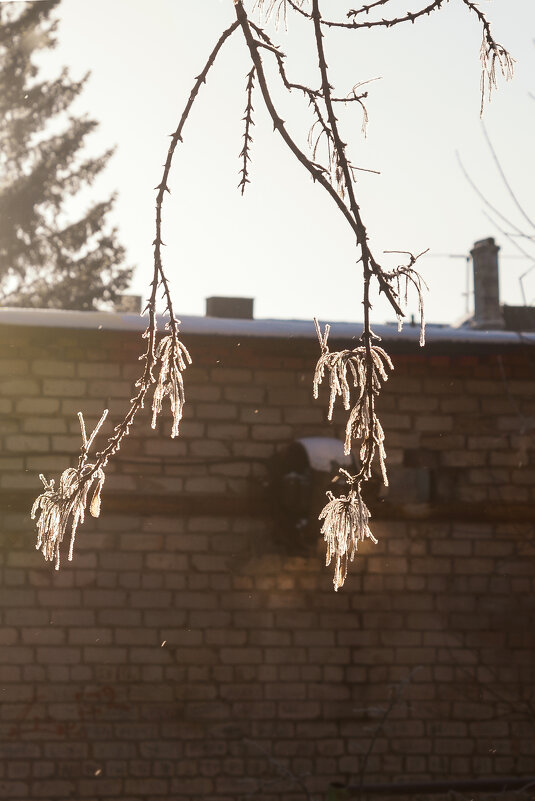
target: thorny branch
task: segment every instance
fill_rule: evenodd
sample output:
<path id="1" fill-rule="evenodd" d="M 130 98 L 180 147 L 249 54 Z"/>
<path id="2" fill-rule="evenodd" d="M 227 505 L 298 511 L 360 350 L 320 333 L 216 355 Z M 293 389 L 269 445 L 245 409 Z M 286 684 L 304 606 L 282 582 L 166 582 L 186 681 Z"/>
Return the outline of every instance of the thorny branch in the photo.
<path id="1" fill-rule="evenodd" d="M 356 16 L 366 10 L 366 14 L 374 7 L 378 5 L 385 5 L 391 0 L 382 0 L 369 6 L 365 6 L 357 10 L 351 10 L 347 12 L 347 18 L 353 17 L 353 21 L 349 22 L 337 21 L 322 19 L 320 25 L 330 28 L 337 28 L 356 29 L 363 28 L 384 27 L 389 28 L 404 22 L 409 22 L 413 23 L 420 17 L 431 14 L 434 10 L 438 10 L 450 0 L 435 0 L 424 8 L 414 13 L 408 12 L 405 16 L 388 19 L 382 19 L 371 21 L 359 22 L 355 21 Z M 292 0 L 287 0 L 291 7 L 298 12 L 309 19 L 312 19 L 312 14 L 307 13 Z"/>
<path id="2" fill-rule="evenodd" d="M 361 496 L 362 485 L 371 477 L 376 456 L 384 484 L 387 484 L 383 430 L 376 412 L 376 399 L 393 365 L 371 328 L 372 288 L 386 296 L 401 325 L 409 287 L 417 292 L 423 344 L 424 323 L 422 294 L 425 284 L 413 266 L 419 257 L 405 251 L 389 251 L 407 256 L 407 262 L 387 270 L 373 253 L 357 197 L 357 168 L 351 163 L 335 110 L 339 105 L 357 102 L 363 109 L 365 127 L 367 114 L 364 102 L 369 92 L 357 92 L 367 81 L 354 83 L 351 91 L 337 94 L 331 84 L 324 39 L 330 28 L 354 30 L 376 27 L 389 28 L 418 19 L 441 9 L 450 0 L 434 0 L 423 7 L 399 17 L 373 18 L 373 13 L 385 8 L 391 0 L 378 0 L 348 11 L 345 20 L 327 20 L 321 13 L 319 0 L 249 0 L 267 24 L 273 14 L 276 25 L 282 20 L 286 26 L 288 12 L 294 12 L 308 24 L 317 59 L 318 77 L 316 87 L 289 80 L 285 64 L 285 54 L 262 27 L 252 22 L 246 11 L 246 0 L 233 0 L 236 19 L 221 35 L 196 79 L 171 140 L 161 180 L 156 189 L 156 229 L 154 241 L 154 267 L 150 296 L 147 303 L 148 323 L 144 336 L 148 343 L 142 356 L 144 367 L 127 413 L 101 451 L 89 462 L 89 451 L 104 420 L 104 415 L 88 439 L 80 412 L 82 443 L 78 468 L 68 468 L 61 477 L 58 491 L 42 476 L 45 489 L 34 505 L 32 515 L 38 514 L 38 547 L 59 566 L 59 548 L 68 524 L 72 525 L 71 551 L 77 524 L 82 521 L 90 487 L 96 487 L 89 512 L 99 515 L 100 494 L 108 461 L 118 450 L 154 383 L 152 426 L 156 425 L 164 398 L 169 395 L 173 419 L 171 436 L 177 436 L 185 398 L 182 374 L 191 358 L 178 337 L 178 321 L 174 314 L 169 283 L 162 264 L 162 209 L 175 150 L 200 89 L 224 44 L 235 31 L 240 29 L 249 58 L 239 188 L 243 194 L 249 175 L 254 80 L 275 130 L 291 153 L 317 184 L 326 192 L 350 227 L 363 273 L 363 328 L 357 348 L 331 353 L 328 346 L 329 325 L 323 330 L 315 322 L 321 351 L 313 382 L 315 398 L 326 372 L 330 382 L 329 418 L 338 396 L 349 413 L 346 429 L 345 450 L 348 454 L 356 443 L 361 464 L 354 476 L 342 470 L 348 486 L 347 494 L 336 498 L 332 493 L 320 516 L 327 547 L 327 563 L 335 559 L 334 589 L 344 585 L 348 562 L 353 559 L 359 542 L 367 538 L 376 541 L 368 526 L 370 514 Z M 288 129 L 277 108 L 276 91 L 264 68 L 263 57 L 275 58 L 283 90 L 300 92 L 308 100 L 312 118 L 308 139 L 310 156 L 303 150 Z M 496 64 L 507 79 L 512 73 L 513 59 L 493 38 L 485 14 L 471 0 L 460 0 L 478 19 L 483 28 L 482 63 L 482 98 L 496 86 Z M 165 301 L 166 333 L 157 345 L 156 302 L 159 288 Z M 153 374 L 159 366 L 158 380 Z"/>
<path id="3" fill-rule="evenodd" d="M 154 265 L 150 296 L 144 311 L 148 313 L 148 326 L 143 336 L 148 342 L 141 359 L 145 362 L 142 374 L 135 384 L 137 391 L 124 418 L 115 428 L 104 449 L 96 454 L 94 463 L 87 463 L 88 452 L 107 414 L 103 415 L 88 441 L 86 437 L 83 415 L 79 413 L 82 441 L 78 468 L 66 468 L 60 479 L 58 490 L 54 490 L 54 482 L 40 476 L 46 490 L 36 500 L 32 508 L 32 519 L 39 513 L 37 549 L 41 549 L 46 560 L 55 560 L 56 570 L 60 565 L 60 547 L 68 525 L 72 525 L 69 560 L 72 559 L 75 534 L 79 522 L 83 522 L 88 492 L 96 481 L 97 489 L 90 508 L 91 515 L 98 517 L 100 513 L 100 492 L 105 477 L 104 470 L 109 460 L 120 448 L 122 441 L 128 434 L 135 417 L 142 408 L 150 388 L 156 383 L 152 408 L 152 428 L 156 426 L 163 399 L 169 394 L 173 420 L 171 437 L 177 436 L 185 400 L 182 373 L 191 360 L 189 353 L 178 337 L 179 321 L 175 318 L 169 284 L 163 268 L 162 255 L 162 210 L 165 193 L 169 192 L 168 179 L 176 146 L 182 139 L 182 131 L 198 93 L 223 44 L 239 25 L 233 22 L 220 36 L 203 69 L 196 79 L 176 130 L 172 135 L 161 181 L 157 187 L 154 250 Z M 156 346 L 157 329 L 156 312 L 157 291 L 162 287 L 168 319 L 165 327 L 168 332 Z M 154 377 L 154 370 L 159 364 L 160 370 L 158 380 Z"/>
<path id="4" fill-rule="evenodd" d="M 248 176 L 248 162 L 250 158 L 249 152 L 252 141 L 252 137 L 250 133 L 251 126 L 255 126 L 252 117 L 252 113 L 254 110 L 252 104 L 252 95 L 254 86 L 255 68 L 253 67 L 248 74 L 247 79 L 247 103 L 243 120 L 245 123 L 245 128 L 243 136 L 243 147 L 239 155 L 242 159 L 241 178 L 238 187 L 244 195 L 246 184 L 250 182 Z"/>

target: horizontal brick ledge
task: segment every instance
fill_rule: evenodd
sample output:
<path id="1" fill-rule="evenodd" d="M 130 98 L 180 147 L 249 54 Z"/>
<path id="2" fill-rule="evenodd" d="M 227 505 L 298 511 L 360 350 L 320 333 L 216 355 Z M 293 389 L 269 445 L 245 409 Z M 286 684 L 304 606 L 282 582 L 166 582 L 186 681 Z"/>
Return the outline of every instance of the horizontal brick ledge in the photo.
<path id="1" fill-rule="evenodd" d="M 183 495 L 124 493 L 111 493 L 107 495 L 104 490 L 102 500 L 102 514 L 137 514 L 143 516 L 223 516 L 268 517 L 272 514 L 269 498 L 222 494 L 195 494 Z M 478 503 L 425 504 L 396 504 L 385 502 L 369 503 L 372 518 L 387 520 L 457 520 L 465 522 L 535 522 L 535 508 L 534 504 Z M 7 513 L 29 511 L 39 490 L 34 493 L 24 490 L 0 491 L 0 512 Z"/>
<path id="2" fill-rule="evenodd" d="M 531 787 L 535 781 L 535 777 L 499 776 L 495 776 L 487 778 L 473 780 L 467 779 L 455 779 L 435 781 L 379 783 L 346 786 L 334 783 L 329 786 L 327 801 L 341 801 L 360 797 L 363 793 L 383 796 L 427 794 L 446 794 L 452 792 L 492 792 L 501 793 L 507 790 L 521 789 Z"/>

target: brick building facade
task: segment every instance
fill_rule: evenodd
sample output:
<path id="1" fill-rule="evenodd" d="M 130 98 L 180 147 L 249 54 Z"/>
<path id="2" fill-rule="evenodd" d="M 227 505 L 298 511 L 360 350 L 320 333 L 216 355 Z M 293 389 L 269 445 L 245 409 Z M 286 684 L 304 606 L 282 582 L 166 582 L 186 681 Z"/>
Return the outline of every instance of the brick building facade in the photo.
<path id="1" fill-rule="evenodd" d="M 311 381 L 318 350 L 311 324 L 187 319 L 181 328 L 194 362 L 185 375 L 187 401 L 180 439 L 170 440 L 168 416 L 152 431 L 147 411 L 109 468 L 99 521 L 89 520 L 78 531 L 74 560 L 56 572 L 37 552 L 29 508 L 40 488 L 39 473 L 55 477 L 76 459 L 80 441 L 76 411 L 83 409 L 90 425 L 107 405 L 113 422 L 122 416 L 138 373 L 142 320 L 125 315 L 2 311 L 0 315 L 0 499 L 1 530 L 0 727 L 0 797 L 59 801 L 64 798 L 151 801 L 158 799 L 326 799 L 330 782 L 370 782 L 535 774 L 534 656 L 535 559 L 534 337 L 431 328 L 426 349 L 419 350 L 414 329 L 398 336 L 392 326 L 380 331 L 396 366 L 380 401 L 392 484 L 388 494 L 371 485 L 369 499 L 378 545 L 364 544 L 342 590 L 334 594 L 315 517 L 324 497 L 313 498 L 307 525 L 299 529 L 288 519 L 273 478 L 273 457 L 299 437 L 342 436 L 344 418 L 325 421 L 325 403 L 312 400 Z M 346 347 L 359 326 L 335 325 L 331 335 Z"/>

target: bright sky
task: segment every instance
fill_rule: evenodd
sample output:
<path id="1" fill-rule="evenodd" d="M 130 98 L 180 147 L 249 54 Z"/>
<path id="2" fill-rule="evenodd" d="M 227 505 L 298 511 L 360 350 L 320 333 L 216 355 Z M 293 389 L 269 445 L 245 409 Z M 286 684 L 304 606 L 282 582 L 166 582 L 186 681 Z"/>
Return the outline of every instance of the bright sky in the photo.
<path id="1" fill-rule="evenodd" d="M 483 204 L 463 176 L 455 155 L 457 150 L 475 182 L 497 208 L 522 224 L 502 184 L 485 141 L 479 116 L 481 28 L 460 0 L 450 0 L 442 11 L 411 24 L 388 30 L 334 31 L 324 42 L 339 94 L 347 94 L 355 83 L 381 77 L 369 85 L 367 139 L 361 133 L 361 115 L 356 105 L 342 120 L 353 163 L 382 173 L 360 173 L 357 194 L 376 254 L 386 250 L 431 251 L 419 264 L 430 289 L 425 316 L 432 322 L 454 322 L 466 312 L 466 256 L 476 240 L 493 235 L 501 247 L 502 301 L 520 304 L 519 276 L 531 266 L 483 214 Z M 273 132 L 257 90 L 254 97 L 255 122 L 250 184 L 243 199 L 237 190 L 248 55 L 237 31 L 226 45 L 196 103 L 176 152 L 164 214 L 165 265 L 172 282 L 177 314 L 204 314 L 204 299 L 210 295 L 254 296 L 256 317 L 361 321 L 361 277 L 349 228 L 326 195 L 291 158 Z M 62 0 L 58 48 L 45 59 L 47 72 L 66 64 L 75 78 L 91 70 L 91 80 L 76 107 L 101 123 L 89 146 L 97 152 L 115 144 L 118 149 L 96 188 L 99 198 L 118 190 L 114 220 L 132 263 L 137 265 L 132 291 L 146 296 L 151 278 L 155 187 L 159 181 L 169 141 L 193 83 L 221 31 L 235 19 L 231 0 Z M 527 211 L 535 214 L 533 179 L 535 128 L 535 48 L 535 2 L 531 0 L 482 0 L 480 6 L 491 22 L 494 36 L 516 59 L 515 77 L 509 84 L 499 77 L 499 87 L 485 111 L 484 122 L 507 176 Z M 287 68 L 294 81 L 316 83 L 314 58 L 307 60 L 307 33 L 293 14 L 287 31 L 279 30 L 280 45 L 287 54 Z M 309 126 L 305 103 L 295 95 L 296 114 L 284 100 L 282 115 L 305 150 Z M 373 308 L 376 322 L 393 319 L 393 313 L 380 301 Z M 525 279 L 528 301 L 535 299 L 535 271 Z M 404 0 L 395 8 L 399 13 L 425 5 Z M 329 0 L 330 16 L 352 4 Z M 409 314 L 418 311 L 414 297 L 408 308 Z"/>

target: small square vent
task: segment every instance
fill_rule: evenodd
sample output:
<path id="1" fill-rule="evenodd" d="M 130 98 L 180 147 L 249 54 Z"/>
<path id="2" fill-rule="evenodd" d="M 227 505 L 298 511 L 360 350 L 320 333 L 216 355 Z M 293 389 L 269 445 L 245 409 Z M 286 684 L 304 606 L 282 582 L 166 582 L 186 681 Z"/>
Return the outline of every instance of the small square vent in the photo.
<path id="1" fill-rule="evenodd" d="M 253 319 L 253 309 L 254 299 L 250 298 L 228 297 L 211 297 L 206 299 L 206 316 L 210 317 L 240 319 Z"/>

